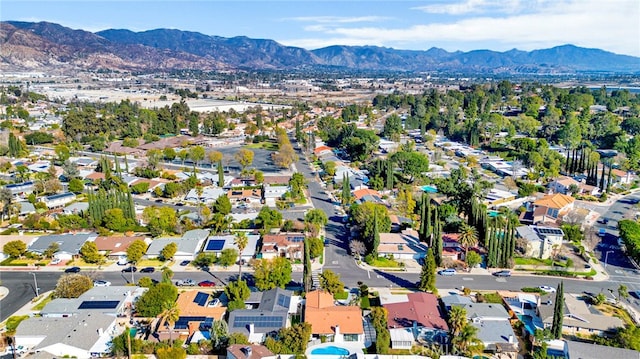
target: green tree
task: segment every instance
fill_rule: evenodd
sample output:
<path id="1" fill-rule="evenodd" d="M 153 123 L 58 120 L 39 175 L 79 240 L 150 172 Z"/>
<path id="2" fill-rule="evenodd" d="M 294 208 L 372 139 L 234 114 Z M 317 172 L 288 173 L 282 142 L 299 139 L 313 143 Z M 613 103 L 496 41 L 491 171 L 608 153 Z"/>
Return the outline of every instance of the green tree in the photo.
<path id="1" fill-rule="evenodd" d="M 186 350 L 181 347 L 176 347 L 170 346 L 172 347 L 160 347 L 156 350 L 155 355 L 157 359 L 185 359 L 187 356 Z"/>
<path id="2" fill-rule="evenodd" d="M 463 223 L 460 230 L 459 241 L 461 245 L 465 248 L 465 259 L 468 254 L 468 248 L 477 245 L 478 241 L 478 236 L 476 228 Z"/>
<path id="3" fill-rule="evenodd" d="M 222 188 L 224 185 L 224 174 L 222 164 L 222 160 L 218 161 L 217 169 L 218 177 L 218 187 Z"/>
<path id="4" fill-rule="evenodd" d="M 313 237 L 308 239 L 307 238 L 307 242 L 309 247 L 309 253 L 311 258 L 317 258 L 319 257 L 323 254 L 324 250 L 324 244 L 322 239 L 317 237 Z"/>
<path id="5" fill-rule="evenodd" d="M 391 155 L 390 158 L 391 162 L 401 169 L 400 173 L 407 183 L 413 183 L 416 178 L 421 176 L 425 172 L 429 172 L 429 162 L 427 157 L 423 154 L 419 152 L 412 152 L 400 151 Z"/>
<path id="6" fill-rule="evenodd" d="M 241 148 L 234 156 L 234 157 L 238 162 L 241 166 L 243 171 L 253 163 L 254 156 L 254 152 L 250 150 L 245 148 Z"/>
<path id="7" fill-rule="evenodd" d="M 629 294 L 627 286 L 623 284 L 620 284 L 617 290 L 618 294 L 618 300 L 623 299 L 627 299 L 629 296 Z"/>
<path id="8" fill-rule="evenodd" d="M 166 147 L 163 151 L 163 157 L 165 160 L 172 161 L 176 158 L 177 155 L 176 150 L 170 147 Z"/>
<path id="9" fill-rule="evenodd" d="M 235 233 L 234 242 L 234 243 L 238 249 L 238 253 L 240 256 L 240 260 L 244 250 L 248 244 L 248 238 L 245 232 L 240 231 Z M 239 266 L 239 276 L 238 278 L 242 279 L 242 261 L 240 261 Z"/>
<path id="10" fill-rule="evenodd" d="M 477 351 L 481 351 L 484 346 L 482 342 L 477 338 L 478 328 L 468 323 L 462 328 L 462 329 L 458 335 L 451 340 L 452 344 L 460 354 L 461 353 L 466 356 L 472 356 L 473 353 Z"/>
<path id="11" fill-rule="evenodd" d="M 174 273 L 172 269 L 169 267 L 165 266 L 161 269 L 162 277 L 161 282 L 164 283 L 171 284 Z"/>
<path id="12" fill-rule="evenodd" d="M 133 193 L 138 194 L 142 194 L 146 193 L 149 189 L 149 182 L 141 182 L 131 186 L 131 189 Z"/>
<path id="13" fill-rule="evenodd" d="M 431 248 L 427 250 L 427 255 L 423 264 L 420 276 L 420 281 L 418 284 L 418 289 L 423 290 L 421 291 L 431 292 L 437 295 L 436 280 L 436 269 L 437 269 L 432 249 Z"/>
<path id="14" fill-rule="evenodd" d="M 225 216 L 231 213 L 232 206 L 229 198 L 225 195 L 220 195 L 216 200 L 213 205 L 213 212 L 215 213 L 219 213 L 225 215 Z"/>
<path id="15" fill-rule="evenodd" d="M 194 172 L 196 166 L 200 161 L 204 160 L 206 153 L 204 147 L 200 146 L 194 146 L 189 149 L 189 157 L 194 163 Z"/>
<path id="16" fill-rule="evenodd" d="M 474 268 L 479 264 L 482 262 L 482 257 L 476 252 L 474 251 L 467 253 L 465 261 L 468 267 L 470 268 Z"/>
<path id="17" fill-rule="evenodd" d="M 333 161 L 328 161 L 323 164 L 324 170 L 327 176 L 332 177 L 335 175 L 336 169 L 336 163 Z"/>
<path id="18" fill-rule="evenodd" d="M 268 206 L 263 206 L 254 221 L 255 226 L 262 229 L 267 233 L 270 229 L 280 227 L 282 222 L 282 215 L 279 211 L 270 209 Z"/>
<path id="19" fill-rule="evenodd" d="M 448 323 L 450 331 L 452 337 L 458 336 L 462 331 L 465 326 L 468 325 L 468 321 L 467 316 L 466 309 L 460 306 L 455 305 L 451 307 L 448 313 Z"/>
<path id="20" fill-rule="evenodd" d="M 93 287 L 93 283 L 92 279 L 87 276 L 75 273 L 76 274 L 66 274 L 60 277 L 57 282 L 53 295 L 56 298 L 77 298 L 84 293 Z"/>
<path id="21" fill-rule="evenodd" d="M 305 293 L 311 291 L 312 286 L 313 282 L 312 277 L 312 271 L 310 251 L 309 239 L 305 237 L 304 244 L 304 248 L 303 246 L 304 251 L 303 284 L 303 289 Z"/>
<path id="22" fill-rule="evenodd" d="M 19 258 L 26 253 L 27 249 L 27 247 L 25 243 L 19 240 L 13 240 L 15 241 L 10 241 L 5 244 L 3 248 L 3 252 L 8 255 L 12 258 Z"/>
<path id="23" fill-rule="evenodd" d="M 103 256 L 99 252 L 96 244 L 92 241 L 86 241 L 80 249 L 80 254 L 84 261 L 88 263 L 99 263 L 103 260 Z"/>
<path id="24" fill-rule="evenodd" d="M 403 131 L 401 118 L 395 114 L 390 115 L 385 121 L 385 123 L 381 134 L 386 138 L 391 139 L 397 139 L 398 137 Z"/>
<path id="25" fill-rule="evenodd" d="M 176 287 L 169 283 L 160 283 L 152 287 L 139 297 L 136 303 L 136 310 L 139 316 L 146 317 L 156 317 L 161 313 L 172 303 L 176 301 L 178 294 Z"/>
<path id="26" fill-rule="evenodd" d="M 236 309 L 244 309 L 245 305 L 244 301 L 249 298 L 250 294 L 250 290 L 245 281 L 241 280 L 231 281 L 226 286 L 224 291 L 228 299 L 229 303 L 227 307 L 229 311 Z"/>
<path id="27" fill-rule="evenodd" d="M 281 257 L 277 257 L 270 260 L 266 259 L 262 259 L 254 261 L 254 275 L 256 287 L 263 291 L 278 287 L 282 288 L 291 281 L 291 277 L 292 269 L 290 261 L 288 259 Z"/>
<path id="28" fill-rule="evenodd" d="M 69 181 L 68 188 L 70 192 L 78 193 L 82 192 L 84 189 L 84 184 L 82 180 L 78 178 L 74 178 Z"/>
<path id="29" fill-rule="evenodd" d="M 45 257 L 46 258 L 53 258 L 53 257 L 59 250 L 59 244 L 56 242 L 52 242 L 43 253 L 43 254 Z"/>
<path id="30" fill-rule="evenodd" d="M 323 290 L 327 291 L 333 295 L 344 292 L 344 283 L 340 279 L 340 275 L 337 274 L 329 269 L 325 269 L 320 276 L 320 285 Z"/>
<path id="31" fill-rule="evenodd" d="M 556 339 L 560 339 L 562 336 L 562 332 L 564 312 L 564 303 L 563 282 L 561 281 L 558 285 L 556 291 L 554 307 L 554 312 L 551 331 L 552 338 Z"/>
<path id="32" fill-rule="evenodd" d="M 70 157 L 70 148 L 63 143 L 55 146 L 54 149 L 55 152 L 57 157 L 57 160 L 62 163 L 66 162 Z"/>
<path id="33" fill-rule="evenodd" d="M 305 215 L 304 220 L 306 227 L 306 229 L 310 232 L 312 237 L 317 237 L 321 228 L 325 226 L 328 222 L 328 218 L 325 212 L 320 209 L 315 208 L 308 211 Z"/>
<path id="34" fill-rule="evenodd" d="M 226 248 L 228 249 L 223 249 L 221 253 L 217 263 L 225 268 L 234 264 L 236 261 L 238 257 L 238 252 L 236 249 L 232 248 Z"/>
<path id="35" fill-rule="evenodd" d="M 230 333 L 228 339 L 228 343 L 229 345 L 238 344 L 250 344 L 247 337 L 242 333 Z"/>
<path id="36" fill-rule="evenodd" d="M 289 185 L 292 198 L 296 200 L 304 198 L 305 179 L 303 174 L 299 172 L 295 172 L 292 176 L 289 181 Z"/>
<path id="37" fill-rule="evenodd" d="M 128 222 L 124 215 L 124 211 L 120 208 L 113 208 L 105 211 L 103 219 L 104 224 L 108 229 L 116 231 L 120 231 L 124 230 L 127 226 Z"/>
<path id="38" fill-rule="evenodd" d="M 164 261 L 173 259 L 173 258 L 176 253 L 178 249 L 178 247 L 176 243 L 175 242 L 171 242 L 164 246 L 160 253 L 160 259 Z"/>
<path id="39" fill-rule="evenodd" d="M 147 245 L 143 240 L 138 239 L 133 241 L 126 251 L 128 260 L 134 263 L 138 262 L 142 257 L 146 253 Z"/>
<path id="40" fill-rule="evenodd" d="M 167 302 L 161 313 L 158 316 L 161 325 L 164 323 L 168 324 L 169 332 L 169 341 L 171 346 L 173 347 L 172 333 L 175 322 L 179 319 L 180 315 L 180 308 L 178 307 L 176 302 Z M 172 356 L 167 358 L 176 358 Z"/>
<path id="41" fill-rule="evenodd" d="M 351 206 L 351 220 L 358 229 L 360 236 L 367 246 L 369 253 L 372 253 L 377 247 L 374 246 L 374 230 L 377 224 L 377 233 L 388 233 L 391 228 L 391 221 L 386 206 L 369 202 L 359 205 L 355 204 Z M 376 224 L 374 226 L 374 219 Z"/>

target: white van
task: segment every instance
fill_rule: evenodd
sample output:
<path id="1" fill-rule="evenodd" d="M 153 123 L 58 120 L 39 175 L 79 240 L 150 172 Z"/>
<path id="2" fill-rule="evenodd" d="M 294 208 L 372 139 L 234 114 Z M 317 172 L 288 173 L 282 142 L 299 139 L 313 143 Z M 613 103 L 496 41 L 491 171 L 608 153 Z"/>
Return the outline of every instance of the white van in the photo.
<path id="1" fill-rule="evenodd" d="M 129 262 L 126 256 L 120 256 L 117 262 L 117 265 L 123 266 L 128 264 Z"/>

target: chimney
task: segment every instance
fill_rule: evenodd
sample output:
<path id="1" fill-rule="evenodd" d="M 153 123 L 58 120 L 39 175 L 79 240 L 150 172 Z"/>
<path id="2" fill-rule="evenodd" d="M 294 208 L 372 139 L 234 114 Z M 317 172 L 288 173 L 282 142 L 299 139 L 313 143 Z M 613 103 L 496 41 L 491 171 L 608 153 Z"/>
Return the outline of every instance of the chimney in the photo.
<path id="1" fill-rule="evenodd" d="M 514 343 L 514 337 L 513 335 L 509 335 L 508 340 L 509 343 L 512 344 Z"/>
<path id="2" fill-rule="evenodd" d="M 254 334 L 254 332 L 255 328 L 254 323 L 250 323 L 249 326 L 249 333 L 250 335 Z"/>
<path id="3" fill-rule="evenodd" d="M 337 336 L 341 334 L 340 331 L 340 327 L 339 325 L 335 325 L 335 336 Z"/>
<path id="4" fill-rule="evenodd" d="M 247 347 L 244 347 L 240 350 L 245 354 L 245 358 L 250 358 L 252 353 L 252 348 L 249 346 L 245 346 Z"/>

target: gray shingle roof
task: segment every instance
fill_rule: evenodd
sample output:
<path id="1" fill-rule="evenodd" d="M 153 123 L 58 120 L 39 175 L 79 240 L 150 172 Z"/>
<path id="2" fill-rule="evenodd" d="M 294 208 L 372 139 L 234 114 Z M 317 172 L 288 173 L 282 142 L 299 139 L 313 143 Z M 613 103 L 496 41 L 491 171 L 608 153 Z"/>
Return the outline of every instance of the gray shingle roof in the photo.
<path id="1" fill-rule="evenodd" d="M 85 242 L 89 240 L 93 241 L 98 235 L 95 233 L 80 233 L 74 234 L 51 235 L 39 237 L 29 246 L 29 251 L 39 253 L 43 253 L 48 248 L 51 243 L 57 242 L 59 245 L 59 252 L 66 252 L 74 255 L 78 254 L 80 249 Z"/>
<path id="2" fill-rule="evenodd" d="M 603 358 L 630 359 L 640 359 L 640 352 L 628 349 L 618 348 L 593 344 L 571 341 L 566 341 L 566 345 L 569 359 L 580 359 Z"/>
<path id="3" fill-rule="evenodd" d="M 489 303 L 474 303 L 470 304 L 465 304 L 461 306 L 466 310 L 468 319 L 479 318 L 496 318 L 509 319 L 510 316 L 506 310 L 503 305 L 499 304 Z"/>
<path id="4" fill-rule="evenodd" d="M 16 332 L 16 337 L 25 336 L 41 336 L 46 335 L 45 339 L 36 346 L 36 349 L 45 348 L 53 344 L 61 343 L 89 351 L 99 338 L 98 331 L 100 329 L 106 330 L 116 319 L 114 316 L 110 316 L 99 313 L 83 313 L 75 316 L 60 318 L 34 317 L 29 318 L 20 323 Z"/>

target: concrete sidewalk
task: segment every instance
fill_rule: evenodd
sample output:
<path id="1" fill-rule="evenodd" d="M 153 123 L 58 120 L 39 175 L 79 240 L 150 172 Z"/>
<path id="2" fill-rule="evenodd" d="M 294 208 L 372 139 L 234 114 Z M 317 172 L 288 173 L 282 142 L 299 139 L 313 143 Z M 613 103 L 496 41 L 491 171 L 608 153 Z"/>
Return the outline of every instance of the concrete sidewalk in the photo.
<path id="1" fill-rule="evenodd" d="M 53 291 L 46 291 L 48 292 L 41 293 L 40 296 L 29 302 L 12 314 L 11 316 L 21 316 L 25 315 L 32 316 L 39 313 L 39 310 L 32 310 L 36 305 L 48 298 Z M 0 328 L 4 329 L 3 328 L 6 321 L 0 324 Z M 1 292 L 4 287 L 0 287 Z"/>

